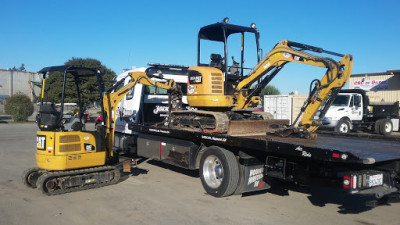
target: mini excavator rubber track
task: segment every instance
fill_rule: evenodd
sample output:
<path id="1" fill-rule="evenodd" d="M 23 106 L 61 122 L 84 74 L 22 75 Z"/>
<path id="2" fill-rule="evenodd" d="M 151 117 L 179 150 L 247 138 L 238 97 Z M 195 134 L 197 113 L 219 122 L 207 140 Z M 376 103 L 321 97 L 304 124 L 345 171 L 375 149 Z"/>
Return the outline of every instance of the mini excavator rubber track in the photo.
<path id="1" fill-rule="evenodd" d="M 100 166 L 102 167 L 97 167 L 80 169 L 64 171 L 50 171 L 40 170 L 36 171 L 35 178 L 36 183 L 33 182 L 23 182 L 28 186 L 32 188 L 36 188 L 44 194 L 49 195 L 55 195 L 78 191 L 101 187 L 114 184 L 118 182 L 120 178 L 120 169 L 115 166 Z M 27 174 L 23 176 L 23 180 L 25 181 L 28 179 L 25 177 L 31 177 L 32 175 Z"/>

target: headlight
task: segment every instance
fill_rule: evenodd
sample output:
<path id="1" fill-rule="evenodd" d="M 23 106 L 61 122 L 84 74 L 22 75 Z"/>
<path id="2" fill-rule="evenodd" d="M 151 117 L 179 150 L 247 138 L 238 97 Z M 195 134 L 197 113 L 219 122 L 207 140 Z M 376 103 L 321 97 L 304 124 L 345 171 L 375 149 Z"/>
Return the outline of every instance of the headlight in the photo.
<path id="1" fill-rule="evenodd" d="M 84 147 L 85 145 L 85 151 L 91 151 L 95 150 L 95 147 L 93 145 L 89 144 L 85 144 Z"/>

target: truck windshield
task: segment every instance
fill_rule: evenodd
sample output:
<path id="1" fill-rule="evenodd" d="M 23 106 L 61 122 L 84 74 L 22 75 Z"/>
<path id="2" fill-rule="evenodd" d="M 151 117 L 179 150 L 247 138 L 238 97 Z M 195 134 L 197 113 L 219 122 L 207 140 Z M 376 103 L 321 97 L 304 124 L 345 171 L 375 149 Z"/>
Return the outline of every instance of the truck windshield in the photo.
<path id="1" fill-rule="evenodd" d="M 346 106 L 348 105 L 349 97 L 348 95 L 338 95 L 335 99 L 333 103 L 331 104 L 334 106 Z"/>

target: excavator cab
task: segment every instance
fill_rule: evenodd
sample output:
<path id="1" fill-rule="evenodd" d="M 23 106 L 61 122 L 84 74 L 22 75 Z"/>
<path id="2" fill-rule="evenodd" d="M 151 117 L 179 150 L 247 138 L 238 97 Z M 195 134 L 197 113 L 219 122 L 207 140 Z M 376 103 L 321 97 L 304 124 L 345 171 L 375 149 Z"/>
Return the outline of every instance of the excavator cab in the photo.
<path id="1" fill-rule="evenodd" d="M 218 68 L 229 77 L 229 75 L 236 76 L 244 76 L 244 70 L 249 68 L 244 68 L 245 58 L 250 57 L 248 54 L 252 54 L 251 51 L 255 51 L 253 56 L 257 56 L 257 64 L 261 59 L 261 55 L 259 45 L 259 33 L 254 23 L 249 27 L 231 24 L 228 24 L 229 18 L 226 18 L 221 22 L 202 27 L 199 31 L 198 36 L 198 59 L 197 66 L 207 66 Z M 214 42 L 210 45 L 214 45 L 211 51 L 216 51 L 219 53 L 212 52 L 210 55 L 211 64 L 207 65 L 207 62 L 201 62 L 208 56 L 203 56 L 206 47 L 202 48 L 202 44 L 208 47 L 210 44 L 205 42 Z M 255 49 L 247 49 L 245 47 L 252 48 L 246 44 L 250 39 L 255 40 Z M 234 55 L 239 53 L 240 57 L 239 61 L 235 61 Z M 230 44 L 235 45 L 239 46 L 230 46 Z M 229 42 L 231 38 L 233 42 Z"/>
<path id="2" fill-rule="evenodd" d="M 231 24 L 227 23 L 230 19 L 226 18 L 221 22 L 202 27 L 199 31 L 198 36 L 198 40 L 197 65 L 189 68 L 188 100 L 190 105 L 200 108 L 223 108 L 228 109 L 233 107 L 234 103 L 233 95 L 239 82 L 244 79 L 245 75 L 250 72 L 254 65 L 247 69 L 244 64 L 248 64 L 254 60 L 255 65 L 259 63 L 261 59 L 261 51 L 259 47 L 259 33 L 254 23 L 249 27 Z"/>
<path id="3" fill-rule="evenodd" d="M 64 65 L 66 66 L 58 66 L 46 67 L 39 71 L 43 76 L 42 94 L 40 100 L 40 108 L 36 119 L 40 130 L 45 131 L 81 131 L 85 130 L 85 126 L 86 118 L 84 118 L 85 106 L 83 95 L 85 82 L 88 77 L 96 77 L 99 88 L 99 97 L 104 91 L 104 85 L 102 79 L 101 73 L 95 69 Z M 46 79 L 51 79 L 54 81 L 51 86 L 46 84 Z M 71 101 L 77 101 L 72 103 Z"/>
<path id="4" fill-rule="evenodd" d="M 102 73 L 96 69 L 65 65 L 48 67 L 44 68 L 37 73 L 43 74 L 42 88 L 39 112 L 36 118 L 40 131 L 37 132 L 37 143 L 36 158 L 37 164 L 40 169 L 51 170 L 62 170 L 95 166 L 104 165 L 107 157 L 105 149 L 105 132 L 101 130 L 97 131 L 86 131 L 84 113 L 86 109 L 84 99 L 89 99 L 84 95 L 86 83 L 94 81 L 89 78 L 94 76 L 99 88 L 98 93 L 101 100 L 104 89 L 104 84 L 102 78 Z"/>

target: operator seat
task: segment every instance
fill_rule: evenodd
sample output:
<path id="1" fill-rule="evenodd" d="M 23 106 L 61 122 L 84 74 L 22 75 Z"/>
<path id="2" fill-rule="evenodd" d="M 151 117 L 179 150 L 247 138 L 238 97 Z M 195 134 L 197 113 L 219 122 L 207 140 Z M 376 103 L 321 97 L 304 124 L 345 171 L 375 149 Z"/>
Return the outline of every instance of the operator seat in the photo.
<path id="1" fill-rule="evenodd" d="M 60 112 L 58 112 L 55 108 L 55 107 L 54 103 L 43 103 L 40 107 L 38 115 L 36 117 L 37 123 L 40 130 L 44 131 L 48 131 L 58 129 L 60 126 L 61 121 L 61 117 Z"/>
<path id="2" fill-rule="evenodd" d="M 63 130 L 66 131 L 85 131 L 85 124 L 83 119 L 82 119 L 84 111 L 87 110 L 83 107 L 79 108 L 81 109 L 75 109 L 70 118 L 68 120 L 67 119 L 63 125 Z"/>
<path id="3" fill-rule="evenodd" d="M 219 54 L 211 54 L 210 57 L 211 61 L 210 63 L 210 67 L 214 67 L 219 69 L 222 70 L 223 70 L 223 59 L 221 55 Z"/>

